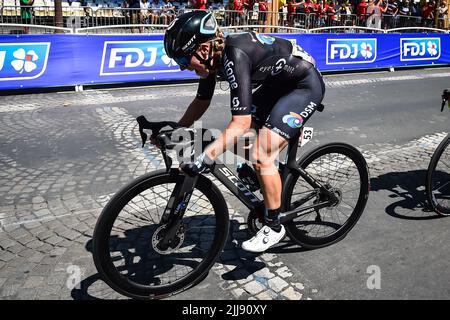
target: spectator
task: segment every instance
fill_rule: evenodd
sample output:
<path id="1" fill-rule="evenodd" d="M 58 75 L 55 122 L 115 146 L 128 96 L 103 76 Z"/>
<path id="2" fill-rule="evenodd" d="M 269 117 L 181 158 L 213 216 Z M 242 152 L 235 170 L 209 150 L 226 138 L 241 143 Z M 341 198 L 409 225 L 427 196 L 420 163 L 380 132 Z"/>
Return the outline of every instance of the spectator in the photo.
<path id="1" fill-rule="evenodd" d="M 447 2 L 445 0 L 441 0 L 441 2 L 438 10 L 439 16 L 438 27 L 442 29 L 445 28 L 445 20 L 448 19 L 448 14 L 447 16 L 448 10 Z"/>
<path id="2" fill-rule="evenodd" d="M 372 26 L 378 29 L 381 29 L 381 14 L 387 10 L 387 6 L 383 7 L 380 5 L 382 1 L 383 0 L 378 0 L 375 4 L 374 0 L 369 0 L 369 3 L 367 9 L 367 14 L 368 16 L 366 24 L 367 27 L 372 27 Z"/>
<path id="3" fill-rule="evenodd" d="M 422 9 L 422 22 L 423 26 L 428 27 L 432 27 L 433 25 L 434 14 L 435 8 L 435 2 L 434 0 L 430 0 Z"/>
<path id="4" fill-rule="evenodd" d="M 149 24 L 149 4 L 148 0 L 140 0 L 140 12 L 139 23 L 142 24 Z M 141 28 L 141 33 L 145 32 L 144 31 L 144 29 L 142 26 Z"/>
<path id="5" fill-rule="evenodd" d="M 245 24 L 244 2 L 244 0 L 234 0 L 234 4 L 235 13 L 236 21 L 237 25 Z M 233 1 L 233 0 L 229 0 L 232 1 Z"/>
<path id="6" fill-rule="evenodd" d="M 162 23 L 165 25 L 167 25 L 172 21 L 175 14 L 175 6 L 168 0 L 163 0 L 162 7 L 161 15 L 160 15 L 162 19 Z"/>
<path id="7" fill-rule="evenodd" d="M 258 1 L 259 5 L 259 20 L 258 24 L 261 25 L 266 25 L 267 17 L 268 5 L 266 0 L 260 0 Z M 263 32 L 266 30 L 259 30 Z"/>
<path id="8" fill-rule="evenodd" d="M 384 16 L 384 27 L 385 29 L 390 28 L 395 28 L 397 23 L 398 17 L 398 5 L 396 0 L 389 0 L 387 6 Z"/>
<path id="9" fill-rule="evenodd" d="M 341 13 L 341 20 L 344 26 L 353 25 L 355 24 L 355 22 L 353 18 L 353 8 L 349 0 L 344 0 L 346 1 L 342 2 L 342 6 L 340 11 Z"/>
<path id="10" fill-rule="evenodd" d="M 259 2 L 257 1 L 251 0 L 252 5 L 250 8 L 250 2 L 244 2 L 244 6 L 246 6 L 247 10 L 249 24 L 254 25 L 254 24 L 258 24 L 259 4 Z"/>
<path id="11" fill-rule="evenodd" d="M 122 10 L 122 14 L 126 19 L 128 25 L 131 22 L 127 19 L 129 19 L 131 15 L 130 14 L 130 10 Z M 123 0 L 122 5 L 121 3 L 121 8 L 123 9 L 130 8 L 130 1 L 128 0 Z"/>
<path id="12" fill-rule="evenodd" d="M 324 8 L 324 12 L 326 16 L 327 25 L 330 26 L 336 26 L 338 17 L 337 18 L 336 12 L 335 5 L 333 1 L 331 1 L 325 5 Z"/>
<path id="13" fill-rule="evenodd" d="M 288 0 L 287 6 L 288 16 L 288 26 L 290 27 L 294 27 L 295 25 L 295 21 L 296 10 L 301 4 L 302 3 L 298 3 L 294 0 Z"/>
<path id="14" fill-rule="evenodd" d="M 365 21 L 366 21 L 367 5 L 366 0 L 361 0 L 356 9 L 356 11 L 360 25 L 364 25 Z"/>
<path id="15" fill-rule="evenodd" d="M 201 10 L 206 10 L 206 5 L 207 1 L 205 0 L 195 0 L 194 5 L 194 9 Z"/>
<path id="16" fill-rule="evenodd" d="M 34 0 L 20 0 L 21 21 L 22 24 L 33 24 L 33 10 L 32 5 L 33 7 Z M 23 29 L 23 33 L 28 35 L 29 31 L 29 27 L 24 27 Z"/>
<path id="17" fill-rule="evenodd" d="M 153 24 L 158 24 L 161 13 L 162 7 L 161 2 L 160 4 L 159 0 L 152 0 L 152 2 L 149 6 L 149 13 L 150 23 Z"/>
<path id="18" fill-rule="evenodd" d="M 287 0 L 278 0 L 279 21 L 279 25 L 284 25 L 284 23 L 287 19 Z M 275 1 L 277 0 L 272 0 Z"/>
<path id="19" fill-rule="evenodd" d="M 129 4 L 131 19 L 131 23 L 134 25 L 140 23 L 140 0 L 130 0 L 130 6 Z M 139 29 L 132 27 L 131 30 L 132 33 L 135 33 L 139 32 Z"/>

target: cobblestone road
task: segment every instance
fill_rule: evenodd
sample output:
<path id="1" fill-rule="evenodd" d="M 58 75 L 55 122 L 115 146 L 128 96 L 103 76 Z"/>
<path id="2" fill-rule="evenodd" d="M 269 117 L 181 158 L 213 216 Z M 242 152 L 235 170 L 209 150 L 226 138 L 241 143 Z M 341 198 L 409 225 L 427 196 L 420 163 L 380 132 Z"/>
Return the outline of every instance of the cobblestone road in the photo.
<path id="1" fill-rule="evenodd" d="M 134 119 L 149 104 L 163 95 L 156 93 L 146 93 L 137 90 L 89 91 L 81 93 L 56 93 L 0 97 L 0 298 L 5 299 L 84 299 L 125 298 L 112 290 L 98 278 L 90 251 L 92 232 L 99 214 L 111 195 L 121 186 L 133 178 L 162 166 L 161 158 L 155 149 L 141 149 L 139 136 Z M 193 289 L 175 296 L 171 299 L 300 299 L 331 298 L 340 296 L 324 294 L 320 284 L 305 273 L 298 272 L 298 266 L 276 250 L 255 257 L 240 250 L 237 244 L 247 238 L 245 207 L 226 194 L 230 213 L 231 231 L 225 250 L 207 278 Z M 430 129 L 430 133 L 401 143 L 383 142 L 360 144 L 359 149 L 363 151 L 369 165 L 374 193 L 381 190 L 388 191 L 391 201 L 393 215 L 414 219 L 428 219 L 436 216 L 423 208 L 423 179 L 431 154 L 447 132 Z M 192 94 L 192 87 L 176 89 L 176 98 L 163 109 L 155 109 L 154 118 L 162 119 L 169 114 L 181 112 L 177 104 Z M 333 128 L 336 134 L 365 135 L 358 127 Z M 316 144 L 324 140 L 319 131 Z"/>

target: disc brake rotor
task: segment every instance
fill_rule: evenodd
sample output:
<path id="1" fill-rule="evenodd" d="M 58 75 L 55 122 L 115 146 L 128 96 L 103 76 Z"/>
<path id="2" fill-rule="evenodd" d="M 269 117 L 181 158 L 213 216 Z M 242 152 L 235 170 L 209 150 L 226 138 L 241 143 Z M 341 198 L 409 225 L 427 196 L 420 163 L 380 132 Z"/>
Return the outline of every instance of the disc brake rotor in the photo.
<path id="1" fill-rule="evenodd" d="M 168 255 L 174 252 L 180 248 L 184 241 L 185 237 L 185 225 L 181 224 L 175 236 L 170 244 L 166 248 L 162 247 L 162 243 L 161 243 L 164 238 L 166 233 L 167 225 L 165 224 L 159 227 L 153 234 L 152 239 L 152 248 L 158 253 L 162 255 Z"/>

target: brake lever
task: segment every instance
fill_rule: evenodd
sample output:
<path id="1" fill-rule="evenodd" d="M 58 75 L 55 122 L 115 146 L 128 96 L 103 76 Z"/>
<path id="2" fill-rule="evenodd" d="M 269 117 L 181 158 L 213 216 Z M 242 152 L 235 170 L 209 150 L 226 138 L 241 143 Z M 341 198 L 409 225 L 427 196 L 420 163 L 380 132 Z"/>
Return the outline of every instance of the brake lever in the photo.
<path id="1" fill-rule="evenodd" d="M 152 123 L 147 120 L 143 115 L 136 117 L 139 127 L 139 132 L 141 137 L 142 143 L 142 148 L 143 148 L 146 142 L 148 137 L 147 133 L 145 133 L 143 129 L 148 129 L 152 130 L 151 138 L 156 138 L 160 131 L 163 127 L 168 126 L 172 128 L 173 129 L 175 129 L 179 127 L 178 123 L 170 121 L 165 121 L 156 123 Z"/>

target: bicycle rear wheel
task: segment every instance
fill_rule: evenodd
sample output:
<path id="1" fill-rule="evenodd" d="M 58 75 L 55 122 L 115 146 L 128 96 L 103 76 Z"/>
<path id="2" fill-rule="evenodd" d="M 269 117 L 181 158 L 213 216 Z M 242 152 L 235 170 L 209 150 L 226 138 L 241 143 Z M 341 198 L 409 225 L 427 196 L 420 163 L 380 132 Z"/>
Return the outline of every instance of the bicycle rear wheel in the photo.
<path id="1" fill-rule="evenodd" d="M 326 246 L 341 240 L 355 225 L 364 210 L 369 195 L 369 173 L 365 159 L 357 149 L 347 144 L 341 143 L 330 143 L 313 150 L 298 161 L 298 165 L 304 169 L 319 182 L 338 197 L 339 202 L 334 205 L 320 209 L 314 209 L 302 214 L 291 221 L 285 224 L 289 237 L 303 247 L 312 249 Z M 285 181 L 283 189 L 283 196 L 284 211 L 292 210 L 296 208 L 295 202 L 307 195 L 315 195 L 312 199 L 302 205 L 304 207 L 318 203 L 322 201 L 320 194 L 297 174 L 291 173 Z"/>
<path id="2" fill-rule="evenodd" d="M 224 247 L 228 232 L 229 222 L 227 206 L 219 189 L 206 177 L 200 175 L 183 217 L 182 225 L 177 234 L 175 244 L 163 250 L 157 245 L 164 231 L 164 225 L 160 224 L 162 215 L 180 174 L 178 170 L 159 171 L 137 178 L 114 195 L 101 213 L 94 231 L 93 240 L 93 251 L 94 261 L 99 273 L 107 284 L 120 293 L 133 298 L 142 299 L 154 299 L 166 297 L 186 289 L 203 279 Z"/>
<path id="3" fill-rule="evenodd" d="M 450 135 L 449 133 L 439 145 L 435 151 L 432 157 L 427 171 L 426 184 L 426 191 L 428 200 L 434 211 L 440 215 L 445 216 L 450 215 L 450 139 Z"/>

